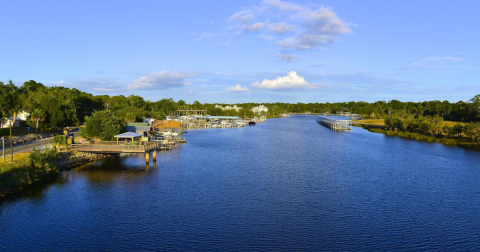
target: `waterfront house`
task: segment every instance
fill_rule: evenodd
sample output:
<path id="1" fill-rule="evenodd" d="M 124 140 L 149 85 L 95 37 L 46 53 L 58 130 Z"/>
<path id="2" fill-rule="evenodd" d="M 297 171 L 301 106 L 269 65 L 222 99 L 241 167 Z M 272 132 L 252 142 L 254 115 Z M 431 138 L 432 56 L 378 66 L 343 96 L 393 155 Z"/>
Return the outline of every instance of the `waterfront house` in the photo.
<path id="1" fill-rule="evenodd" d="M 268 108 L 267 107 L 263 105 L 260 105 L 251 109 L 250 110 L 256 114 L 263 112 L 266 112 L 264 113 L 268 112 Z"/>

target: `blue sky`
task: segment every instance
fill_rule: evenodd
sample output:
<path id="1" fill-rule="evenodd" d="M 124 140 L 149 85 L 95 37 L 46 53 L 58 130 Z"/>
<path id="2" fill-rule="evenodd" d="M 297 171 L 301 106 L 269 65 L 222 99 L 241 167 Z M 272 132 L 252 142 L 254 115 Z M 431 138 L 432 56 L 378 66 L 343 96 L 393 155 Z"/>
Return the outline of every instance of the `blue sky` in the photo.
<path id="1" fill-rule="evenodd" d="M 18 85 L 31 79 L 53 86 L 73 87 L 92 94 L 125 95 L 136 94 L 153 101 L 164 98 L 183 99 L 190 103 L 196 100 L 205 103 L 278 102 L 326 102 L 391 100 L 412 101 L 437 100 L 466 101 L 480 92 L 478 77 L 480 36 L 478 32 L 480 1 L 314 1 L 152 1 L 20 1 L 1 1 L 0 30 L 3 36 L 0 45 L 0 81 L 12 80 Z"/>

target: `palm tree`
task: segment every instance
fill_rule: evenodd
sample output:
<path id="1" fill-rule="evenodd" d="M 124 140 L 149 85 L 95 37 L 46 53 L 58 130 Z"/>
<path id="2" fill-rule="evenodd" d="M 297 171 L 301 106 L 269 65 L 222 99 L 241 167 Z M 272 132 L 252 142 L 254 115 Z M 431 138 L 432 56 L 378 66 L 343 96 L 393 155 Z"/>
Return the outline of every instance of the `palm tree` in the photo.
<path id="1" fill-rule="evenodd" d="M 35 109 L 30 115 L 30 119 L 34 121 L 36 121 L 36 129 L 35 133 L 37 133 L 38 129 L 39 122 L 42 121 L 42 122 L 44 121 L 46 116 L 44 111 L 40 109 Z"/>

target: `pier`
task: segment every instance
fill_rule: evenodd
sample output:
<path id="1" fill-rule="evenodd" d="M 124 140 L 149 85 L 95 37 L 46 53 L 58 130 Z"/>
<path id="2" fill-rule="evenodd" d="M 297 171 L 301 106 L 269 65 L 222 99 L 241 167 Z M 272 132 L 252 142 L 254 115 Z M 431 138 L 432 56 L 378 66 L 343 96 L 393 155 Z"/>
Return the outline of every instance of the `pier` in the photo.
<path id="1" fill-rule="evenodd" d="M 334 116 L 320 115 L 322 116 L 318 116 L 317 122 L 333 130 L 337 131 L 341 131 L 352 130 L 351 121 L 348 117 L 338 116 Z"/>
<path id="2" fill-rule="evenodd" d="M 75 144 L 75 150 L 79 152 L 88 152 L 104 154 L 134 153 L 145 153 L 145 157 L 146 163 L 149 163 L 150 152 L 152 152 L 153 161 L 156 161 L 156 151 L 160 148 L 160 144 L 157 142 L 142 141 L 142 134 L 132 132 L 129 132 L 117 135 L 116 134 L 117 141 L 99 141 L 94 143 L 86 144 Z M 122 142 L 118 141 L 123 138 Z"/>

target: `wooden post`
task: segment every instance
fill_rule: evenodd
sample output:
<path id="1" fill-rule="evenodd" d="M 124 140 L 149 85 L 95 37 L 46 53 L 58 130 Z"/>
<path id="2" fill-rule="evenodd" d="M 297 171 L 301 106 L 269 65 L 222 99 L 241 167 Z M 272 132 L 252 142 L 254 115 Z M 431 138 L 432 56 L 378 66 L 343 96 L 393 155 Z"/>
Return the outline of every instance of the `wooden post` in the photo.
<path id="1" fill-rule="evenodd" d="M 3 152 L 3 160 L 5 163 L 5 153 L 6 155 L 5 150 L 5 138 L 6 137 L 2 136 L 3 150 L 2 148 Z"/>
<path id="2" fill-rule="evenodd" d="M 146 163 L 149 163 L 149 152 L 146 152 L 145 157 Z"/>
<path id="3" fill-rule="evenodd" d="M 156 159 L 156 150 L 157 149 L 153 150 L 153 160 L 155 163 Z"/>

